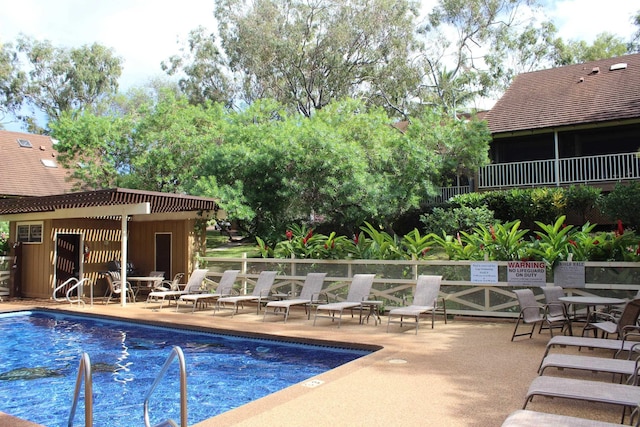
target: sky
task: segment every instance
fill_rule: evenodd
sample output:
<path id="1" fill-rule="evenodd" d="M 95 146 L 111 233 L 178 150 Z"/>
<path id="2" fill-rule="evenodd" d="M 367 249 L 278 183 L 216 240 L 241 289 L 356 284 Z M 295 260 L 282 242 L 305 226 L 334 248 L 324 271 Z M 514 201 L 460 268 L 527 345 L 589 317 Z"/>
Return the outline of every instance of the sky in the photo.
<path id="1" fill-rule="evenodd" d="M 57 47 L 78 47 L 96 42 L 113 49 L 116 54 L 124 59 L 124 68 L 120 83 L 120 89 L 144 85 L 150 78 L 164 75 L 160 67 L 162 61 L 179 52 L 178 40 L 185 41 L 189 31 L 199 26 L 212 30 L 215 24 L 213 14 L 215 0 L 185 0 L 181 2 L 160 0 L 0 0 L 0 42 L 13 42 L 21 32 L 38 40 L 48 40 Z M 598 33 L 609 32 L 617 35 L 627 41 L 637 28 L 631 23 L 631 17 L 640 9 L 640 5 L 631 0 L 546 0 L 545 12 L 555 23 L 562 38 L 566 40 L 575 39 L 591 42 Z M 428 10 L 437 0 L 423 0 L 423 10 Z"/>

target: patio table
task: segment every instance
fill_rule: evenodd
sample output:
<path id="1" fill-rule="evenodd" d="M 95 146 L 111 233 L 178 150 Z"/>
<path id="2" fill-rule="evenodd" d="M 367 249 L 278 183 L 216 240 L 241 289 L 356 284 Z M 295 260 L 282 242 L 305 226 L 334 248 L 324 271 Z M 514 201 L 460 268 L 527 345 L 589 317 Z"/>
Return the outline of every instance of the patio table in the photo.
<path id="1" fill-rule="evenodd" d="M 596 310 L 597 306 L 608 307 L 612 307 L 610 306 L 625 304 L 628 300 L 621 298 L 594 296 L 567 296 L 558 298 L 560 302 L 573 306 L 574 320 L 576 317 L 576 306 L 582 306 L 586 307 L 586 329 L 590 320 L 591 312 Z"/>
<path id="2" fill-rule="evenodd" d="M 158 284 L 164 280 L 164 277 L 160 276 L 132 276 L 127 278 L 128 281 L 132 282 L 132 289 L 134 292 L 134 296 L 137 297 L 139 291 L 144 288 L 148 289 L 152 289 Z M 134 281 L 138 285 L 133 285 Z M 143 285 L 144 282 L 147 285 Z"/>

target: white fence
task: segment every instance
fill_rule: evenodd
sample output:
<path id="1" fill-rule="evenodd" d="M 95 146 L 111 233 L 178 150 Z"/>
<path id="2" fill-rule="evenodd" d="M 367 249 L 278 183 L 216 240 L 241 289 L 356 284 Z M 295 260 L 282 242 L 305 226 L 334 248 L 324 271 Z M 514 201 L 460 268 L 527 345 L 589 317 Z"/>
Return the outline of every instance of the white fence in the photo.
<path id="1" fill-rule="evenodd" d="M 512 286 L 507 283 L 507 262 L 498 262 L 498 283 L 490 285 L 472 284 L 470 280 L 471 261 L 391 261 L 369 260 L 331 260 L 252 258 L 219 258 L 209 257 L 201 259 L 201 267 L 208 267 L 213 274 L 220 274 L 227 269 L 240 269 L 246 291 L 250 291 L 255 278 L 263 270 L 275 270 L 279 273 L 274 292 L 286 293 L 298 291 L 308 272 L 327 272 L 324 290 L 332 300 L 341 300 L 346 296 L 351 278 L 357 273 L 376 273 L 371 296 L 377 300 L 383 300 L 385 309 L 402 304 L 402 296 L 411 296 L 417 276 L 421 274 L 434 274 L 443 276 L 441 295 L 446 298 L 447 312 L 451 314 L 497 317 L 517 317 L 519 309 Z M 630 298 L 640 289 L 640 263 L 610 262 L 586 262 L 585 267 L 585 286 L 573 288 L 565 287 L 566 292 L 573 295 L 597 295 Z M 553 286 L 552 272 L 547 271 L 547 286 Z M 533 287 L 540 300 L 544 299 L 541 290 Z"/>
<path id="2" fill-rule="evenodd" d="M 529 187 L 539 185 L 563 185 L 599 182 L 614 182 L 632 179 L 640 179 L 640 160 L 635 152 L 629 153 L 567 158 L 520 162 L 491 164 L 480 169 L 478 176 L 478 188 L 482 189 L 520 187 Z"/>

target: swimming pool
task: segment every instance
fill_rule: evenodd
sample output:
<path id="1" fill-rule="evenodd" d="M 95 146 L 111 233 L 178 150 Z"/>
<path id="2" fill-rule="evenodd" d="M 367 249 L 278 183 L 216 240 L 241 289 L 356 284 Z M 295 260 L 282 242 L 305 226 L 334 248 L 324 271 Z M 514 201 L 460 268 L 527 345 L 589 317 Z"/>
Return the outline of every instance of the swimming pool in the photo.
<path id="1" fill-rule="evenodd" d="M 83 351 L 89 354 L 93 371 L 94 425 L 126 426 L 143 425 L 143 400 L 174 346 L 180 346 L 184 352 L 187 368 L 188 398 L 188 424 L 196 423 L 287 387 L 370 353 L 368 350 L 340 348 L 194 331 L 44 311 L 23 311 L 0 315 L 0 411 L 51 427 L 67 425 L 80 358 Z M 150 420 L 152 425 L 168 418 L 179 420 L 179 368 L 174 362 L 150 400 Z M 74 421 L 75 425 L 84 425 L 84 403 L 82 397 Z"/>

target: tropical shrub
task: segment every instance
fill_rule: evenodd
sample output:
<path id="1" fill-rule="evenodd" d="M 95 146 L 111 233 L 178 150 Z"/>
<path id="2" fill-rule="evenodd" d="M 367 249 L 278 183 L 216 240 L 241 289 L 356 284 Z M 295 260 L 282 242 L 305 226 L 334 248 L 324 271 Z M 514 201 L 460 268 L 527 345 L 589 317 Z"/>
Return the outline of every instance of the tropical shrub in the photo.
<path id="1" fill-rule="evenodd" d="M 368 223 L 360 227 L 361 231 L 352 237 L 340 236 L 334 232 L 324 235 L 304 226 L 291 226 L 285 234 L 285 239 L 269 246 L 262 238 L 257 238 L 258 246 L 262 257 L 328 259 L 369 259 L 392 260 L 433 259 L 434 253 L 443 255 L 452 260 L 487 260 L 496 261 L 533 260 L 544 261 L 551 269 L 561 261 L 640 261 L 640 238 L 631 230 L 625 230 L 620 221 L 616 232 L 594 232 L 595 224 L 586 223 L 581 227 L 565 224 L 566 216 L 561 216 L 551 223 L 536 221 L 536 231 L 528 238 L 530 230 L 522 227 L 519 220 L 504 223 L 496 222 L 488 226 L 479 225 L 468 232 L 462 231 L 450 235 L 445 232 L 422 234 L 417 228 L 400 238 Z"/>
<path id="2" fill-rule="evenodd" d="M 586 185 L 572 186 L 564 190 L 567 211 L 575 212 L 580 218 L 582 223 L 586 223 L 586 215 L 589 211 L 597 206 L 601 197 L 602 189 Z"/>
<path id="3" fill-rule="evenodd" d="M 640 225 L 640 183 L 636 182 L 626 184 L 618 183 L 615 187 L 606 197 L 602 197 L 599 204 L 603 213 L 610 218 L 620 220 L 628 227 L 638 232 Z"/>
<path id="4" fill-rule="evenodd" d="M 420 220 L 423 223 L 426 230 L 436 233 L 454 234 L 459 231 L 469 232 L 476 226 L 480 224 L 488 226 L 494 222 L 493 212 L 485 206 L 472 207 L 470 206 L 462 206 L 449 209 L 439 207 L 433 208 L 432 213 L 421 215 Z"/>

